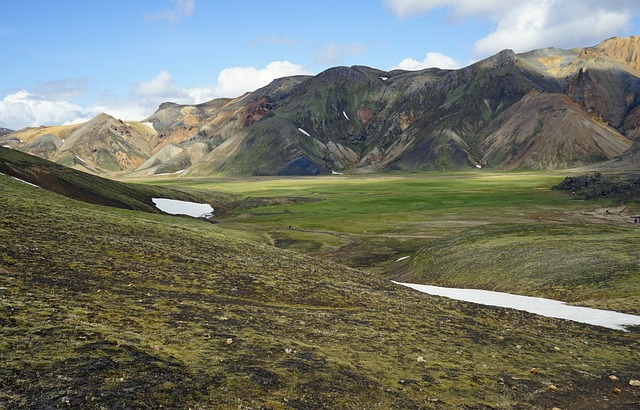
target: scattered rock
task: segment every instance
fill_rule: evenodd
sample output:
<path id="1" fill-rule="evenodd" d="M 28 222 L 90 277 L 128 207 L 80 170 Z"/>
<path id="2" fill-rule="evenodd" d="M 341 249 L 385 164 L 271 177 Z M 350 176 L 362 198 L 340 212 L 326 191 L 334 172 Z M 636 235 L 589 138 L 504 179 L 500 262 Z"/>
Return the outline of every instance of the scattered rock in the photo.
<path id="1" fill-rule="evenodd" d="M 558 390 L 557 386 L 556 386 L 552 384 L 551 384 L 549 385 L 548 386 L 548 390 L 553 391 L 558 391 Z"/>
<path id="2" fill-rule="evenodd" d="M 290 354 L 293 352 L 293 349 L 289 348 L 285 348 L 285 353 Z"/>
<path id="3" fill-rule="evenodd" d="M 557 407 L 553 407 L 552 410 L 563 410 L 561 408 Z"/>
<path id="4" fill-rule="evenodd" d="M 614 375 L 610 375 L 608 378 L 610 379 L 608 380 L 614 381 L 618 381 L 619 379 L 618 377 Z"/>
<path id="5" fill-rule="evenodd" d="M 632 386 L 636 387 L 640 387 L 640 380 L 631 379 L 629 382 L 629 385 Z"/>
<path id="6" fill-rule="evenodd" d="M 539 373 L 538 369 L 534 367 L 534 369 L 533 367 L 530 371 L 531 374 L 537 374 Z"/>
<path id="7" fill-rule="evenodd" d="M 621 394 L 621 390 L 619 388 L 615 387 L 614 389 L 613 387 L 613 393 L 618 394 L 618 395 Z"/>
<path id="8" fill-rule="evenodd" d="M 226 344 L 228 345 L 232 345 L 234 342 L 235 341 L 231 338 L 229 338 L 226 340 Z"/>
<path id="9" fill-rule="evenodd" d="M 416 358 L 417 362 L 425 362 L 425 360 L 423 356 L 419 356 Z"/>

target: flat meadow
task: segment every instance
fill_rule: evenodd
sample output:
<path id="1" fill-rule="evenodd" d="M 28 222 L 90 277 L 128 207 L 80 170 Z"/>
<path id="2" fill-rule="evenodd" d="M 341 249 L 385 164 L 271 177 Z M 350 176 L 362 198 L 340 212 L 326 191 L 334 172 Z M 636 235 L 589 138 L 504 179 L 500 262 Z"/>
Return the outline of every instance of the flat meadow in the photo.
<path id="1" fill-rule="evenodd" d="M 640 298 L 639 259 L 640 228 L 632 222 L 638 206 L 634 203 L 617 203 L 610 199 L 582 200 L 568 192 L 551 189 L 569 175 L 566 171 L 546 172 L 482 172 L 352 175 L 289 178 L 269 177 L 235 179 L 225 178 L 194 179 L 180 178 L 152 180 L 157 185 L 222 192 L 238 197 L 241 205 L 216 216 L 216 222 L 231 228 L 260 234 L 266 242 L 278 247 L 329 259 L 390 278 L 442 286 L 470 287 L 555 298 L 589 306 L 639 313 Z M 250 206 L 258 197 L 260 206 Z"/>

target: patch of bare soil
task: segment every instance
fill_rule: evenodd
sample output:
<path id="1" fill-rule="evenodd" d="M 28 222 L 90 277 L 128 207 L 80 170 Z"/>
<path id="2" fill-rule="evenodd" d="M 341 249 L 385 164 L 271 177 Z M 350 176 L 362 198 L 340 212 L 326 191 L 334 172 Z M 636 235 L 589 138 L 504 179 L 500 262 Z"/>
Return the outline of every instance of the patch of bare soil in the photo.
<path id="1" fill-rule="evenodd" d="M 637 214 L 632 211 L 629 207 L 623 205 L 623 206 L 600 208 L 589 211 L 581 211 L 576 213 L 576 217 L 584 222 L 585 221 L 592 223 L 615 224 L 619 224 L 623 225 L 634 224 L 634 218 Z"/>

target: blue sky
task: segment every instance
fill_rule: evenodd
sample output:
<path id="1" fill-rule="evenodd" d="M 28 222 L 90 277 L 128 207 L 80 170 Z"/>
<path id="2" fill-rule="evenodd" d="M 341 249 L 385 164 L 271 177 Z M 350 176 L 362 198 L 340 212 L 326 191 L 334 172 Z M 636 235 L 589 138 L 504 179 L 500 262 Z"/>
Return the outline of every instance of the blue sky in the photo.
<path id="1" fill-rule="evenodd" d="M 636 0 L 543 0 L 325 0 L 321 1 L 179 0 L 3 0 L 0 4 L 0 127 L 19 129 L 26 126 L 63 124 L 84 121 L 104 111 L 121 119 L 139 120 L 151 115 L 161 102 L 197 103 L 220 97 L 235 97 L 263 86 L 275 78 L 296 74 L 315 74 L 336 65 L 365 65 L 385 70 L 394 68 L 419 69 L 429 67 L 460 68 L 507 48 L 520 52 L 551 46 L 563 48 L 591 46 L 611 36 L 639 35 L 640 2 Z"/>

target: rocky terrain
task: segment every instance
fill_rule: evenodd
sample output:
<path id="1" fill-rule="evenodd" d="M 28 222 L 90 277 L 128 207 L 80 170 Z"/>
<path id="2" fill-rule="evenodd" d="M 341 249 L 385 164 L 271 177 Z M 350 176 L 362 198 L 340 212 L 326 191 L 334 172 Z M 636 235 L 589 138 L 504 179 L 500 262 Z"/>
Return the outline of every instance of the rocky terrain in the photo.
<path id="1" fill-rule="evenodd" d="M 265 87 L 236 98 L 222 98 L 195 105 L 164 103 L 144 123 L 152 124 L 153 130 L 141 123 L 125 123 L 103 114 L 85 124 L 65 127 L 47 127 L 20 130 L 0 137 L 0 143 L 65 164 L 101 173 L 116 172 L 138 176 L 171 173 L 198 176 L 217 174 L 248 175 L 310 175 L 334 172 L 353 172 L 443 170 L 486 168 L 503 169 L 558 169 L 597 164 L 620 157 L 637 141 L 640 131 L 640 75 L 637 58 L 640 42 L 637 37 L 608 39 L 593 47 L 566 50 L 550 48 L 519 54 L 507 50 L 459 70 L 386 71 L 360 66 L 331 68 L 315 76 L 295 76 L 278 79 Z"/>

